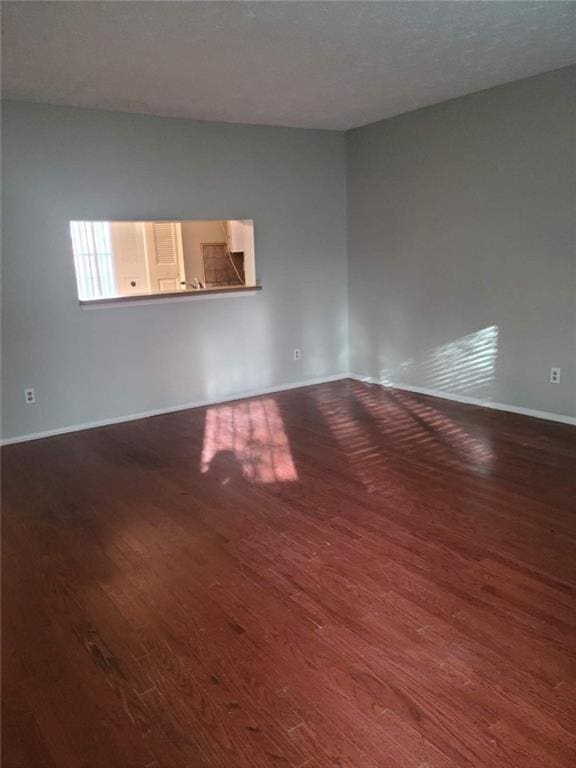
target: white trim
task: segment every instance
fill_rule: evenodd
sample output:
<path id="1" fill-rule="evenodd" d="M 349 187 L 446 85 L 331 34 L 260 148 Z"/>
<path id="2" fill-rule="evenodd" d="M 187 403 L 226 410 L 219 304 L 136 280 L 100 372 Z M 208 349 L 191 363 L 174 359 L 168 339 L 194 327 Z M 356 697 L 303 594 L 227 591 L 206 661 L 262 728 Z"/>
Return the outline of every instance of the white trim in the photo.
<path id="1" fill-rule="evenodd" d="M 576 417 L 527 408 L 450 393 L 444 391 L 396 383 L 382 383 L 373 377 L 350 373 L 350 378 L 364 383 L 377 384 L 385 388 L 396 389 L 416 393 L 467 404 L 534 417 L 576 426 Z"/>
<path id="2" fill-rule="evenodd" d="M 83 423 L 46 431 L 13 437 L 0 440 L 0 445 L 10 445 L 105 426 L 201 407 L 266 395 L 319 384 L 342 380 L 348 378 L 365 383 L 376 384 L 385 388 L 397 389 L 453 401 L 552 421 L 576 426 L 576 417 L 558 414 L 448 393 L 444 391 L 395 383 L 384 384 L 372 377 L 355 373 L 343 373 L 330 376 L 317 378 L 293 383 L 280 385 L 246 393 L 240 393 L 223 398 L 189 402 L 175 406 L 165 407 L 91 422 Z"/>
<path id="3" fill-rule="evenodd" d="M 224 398 L 188 402 L 179 405 L 166 407 L 90 422 L 77 424 L 65 427 L 3 439 L 0 443 L 2 446 L 30 441 L 105 426 L 142 419 L 154 416 L 223 403 L 285 391 L 349 378 L 348 372 L 339 374 L 265 388 L 261 390 L 235 394 Z"/>
<path id="4" fill-rule="evenodd" d="M 123 296 L 124 301 L 112 301 L 96 300 L 93 305 L 87 301 L 79 301 L 80 306 L 83 311 L 93 311 L 105 309 L 122 309 L 130 307 L 146 306 L 163 303 L 163 304 L 180 302 L 210 300 L 215 299 L 215 300 L 244 297 L 250 297 L 260 294 L 259 287 L 254 287 L 254 290 L 247 290 L 243 288 L 239 290 L 237 288 L 224 291 L 204 294 L 200 291 L 197 293 L 183 292 L 181 296 L 175 296 L 163 297 L 159 294 L 157 298 L 142 299 L 129 295 Z"/>

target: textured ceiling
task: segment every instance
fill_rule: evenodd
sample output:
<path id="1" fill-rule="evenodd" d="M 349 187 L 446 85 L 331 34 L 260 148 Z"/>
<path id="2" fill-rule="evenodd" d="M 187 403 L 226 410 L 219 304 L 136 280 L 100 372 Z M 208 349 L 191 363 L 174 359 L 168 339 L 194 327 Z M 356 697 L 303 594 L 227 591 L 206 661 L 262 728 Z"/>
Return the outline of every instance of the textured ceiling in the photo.
<path id="1" fill-rule="evenodd" d="M 569 2 L 465 2 L 357 2 L 3 2 L 3 91 L 4 97 L 208 120 L 346 129 L 492 86 L 561 67 L 576 62 L 576 4 Z"/>

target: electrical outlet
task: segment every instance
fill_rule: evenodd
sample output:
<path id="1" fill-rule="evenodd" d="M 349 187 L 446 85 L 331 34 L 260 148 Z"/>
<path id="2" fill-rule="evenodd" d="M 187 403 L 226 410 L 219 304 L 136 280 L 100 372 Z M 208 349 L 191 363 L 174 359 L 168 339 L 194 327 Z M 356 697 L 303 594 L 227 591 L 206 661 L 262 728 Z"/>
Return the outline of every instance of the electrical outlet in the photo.
<path id="1" fill-rule="evenodd" d="M 35 392 L 34 388 L 25 388 L 24 390 L 25 402 L 28 404 L 35 404 L 36 402 Z"/>
<path id="2" fill-rule="evenodd" d="M 297 348 L 296 347 L 293 351 L 293 357 L 294 361 L 297 361 L 301 359 L 302 357 L 302 353 L 301 349 Z"/>
<path id="3" fill-rule="evenodd" d="M 561 369 L 558 367 L 552 367 L 550 370 L 550 383 L 556 383 L 556 384 L 560 382 L 560 377 Z"/>

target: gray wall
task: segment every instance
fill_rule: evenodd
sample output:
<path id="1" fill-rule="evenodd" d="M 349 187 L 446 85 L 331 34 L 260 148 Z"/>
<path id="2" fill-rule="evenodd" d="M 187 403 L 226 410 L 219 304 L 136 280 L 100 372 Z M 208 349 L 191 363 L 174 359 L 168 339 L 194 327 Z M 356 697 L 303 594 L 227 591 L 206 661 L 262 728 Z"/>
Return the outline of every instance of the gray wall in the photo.
<path id="1" fill-rule="evenodd" d="M 503 86 L 355 130 L 348 133 L 348 265 L 346 258 L 346 141 L 343 133 L 191 122 L 117 113 L 5 102 L 3 109 L 3 433 L 4 439 L 203 400 L 217 400 L 261 389 L 351 372 L 382 381 L 567 415 L 576 415 L 575 108 L 576 67 Z M 255 296 L 84 311 L 78 306 L 68 234 L 69 219 L 143 218 L 255 218 L 257 271 L 265 290 Z M 25 386 L 35 386 L 39 403 L 27 407 L 22 393 Z M 548 383 L 550 366 L 562 367 L 561 384 Z M 295 364 L 291 352 L 296 345 L 304 350 L 303 360 Z"/>
<path id="2" fill-rule="evenodd" d="M 348 235 L 350 342 L 350 368 L 355 373 L 393 382 L 560 414 L 576 415 L 576 237 L 575 183 L 576 119 L 575 106 L 576 68 L 572 67 L 496 88 L 361 128 L 348 133 Z M 562 367 L 561 384 L 548 383 L 550 366 Z"/>
<path id="3" fill-rule="evenodd" d="M 207 399 L 218 399 L 265 388 L 347 372 L 345 136 L 336 132 L 200 123 L 108 112 L 16 103 L 3 103 L 3 438 L 7 438 Z M 253 218 L 255 222 L 257 273 L 264 287 L 259 295 L 88 311 L 79 308 L 67 225 L 70 219 L 170 219 Z M 24 404 L 23 387 L 36 387 L 37 405 Z M 294 363 L 291 350 L 301 346 L 304 359 Z"/>

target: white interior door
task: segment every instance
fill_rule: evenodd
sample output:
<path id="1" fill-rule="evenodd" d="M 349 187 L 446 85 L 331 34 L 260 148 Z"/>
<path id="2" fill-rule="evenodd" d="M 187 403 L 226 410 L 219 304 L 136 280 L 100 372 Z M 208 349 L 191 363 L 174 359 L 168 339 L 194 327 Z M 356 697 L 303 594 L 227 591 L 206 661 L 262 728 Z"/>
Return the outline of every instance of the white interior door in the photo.
<path id="1" fill-rule="evenodd" d="M 150 289 L 151 293 L 174 292 L 185 289 L 184 281 L 185 275 L 181 231 L 181 226 L 179 222 L 145 222 L 145 237 Z"/>

